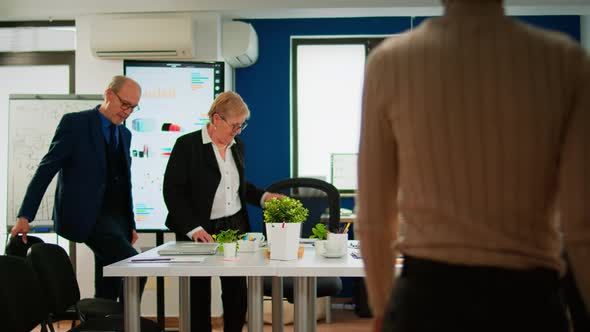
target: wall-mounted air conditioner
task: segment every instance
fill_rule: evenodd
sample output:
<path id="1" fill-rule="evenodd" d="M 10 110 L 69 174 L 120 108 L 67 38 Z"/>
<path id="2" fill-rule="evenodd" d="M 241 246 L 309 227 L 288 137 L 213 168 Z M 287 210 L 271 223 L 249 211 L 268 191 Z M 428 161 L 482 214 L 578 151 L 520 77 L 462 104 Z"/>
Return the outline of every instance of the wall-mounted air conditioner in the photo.
<path id="1" fill-rule="evenodd" d="M 91 52 L 97 57 L 103 59 L 189 59 L 195 56 L 195 45 L 196 25 L 191 16 L 185 15 L 157 16 L 153 15 L 131 16 L 109 17 L 97 17 L 92 23 L 90 41 Z"/>
<path id="2" fill-rule="evenodd" d="M 256 32 L 251 24 L 239 21 L 223 22 L 222 35 L 222 51 L 223 57 L 228 64 L 235 68 L 247 67 L 255 63 L 258 58 L 258 40 Z"/>

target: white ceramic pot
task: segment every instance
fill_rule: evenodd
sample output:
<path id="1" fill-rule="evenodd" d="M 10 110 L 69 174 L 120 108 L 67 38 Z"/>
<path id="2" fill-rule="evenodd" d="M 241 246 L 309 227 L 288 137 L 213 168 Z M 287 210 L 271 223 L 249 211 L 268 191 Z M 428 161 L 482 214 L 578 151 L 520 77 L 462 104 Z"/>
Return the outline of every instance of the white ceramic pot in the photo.
<path id="1" fill-rule="evenodd" d="M 223 247 L 224 257 L 228 258 L 232 258 L 236 257 L 237 249 L 237 242 L 234 242 L 230 243 L 223 243 L 222 245 Z"/>
<path id="2" fill-rule="evenodd" d="M 301 223 L 266 223 L 267 236 L 270 252 L 270 260 L 294 260 L 298 258 L 299 242 L 301 230 Z"/>
<path id="3" fill-rule="evenodd" d="M 315 253 L 321 255 L 326 251 L 326 247 L 325 246 L 327 241 L 325 240 L 319 240 L 315 242 L 314 241 Z"/>

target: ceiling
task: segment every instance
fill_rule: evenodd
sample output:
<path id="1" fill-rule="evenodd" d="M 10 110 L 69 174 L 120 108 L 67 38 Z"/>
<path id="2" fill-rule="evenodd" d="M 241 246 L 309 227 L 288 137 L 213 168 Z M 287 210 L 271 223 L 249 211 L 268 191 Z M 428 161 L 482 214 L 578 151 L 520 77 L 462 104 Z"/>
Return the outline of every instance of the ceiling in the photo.
<path id="1" fill-rule="evenodd" d="M 84 15 L 120 13 L 161 12 L 217 12 L 226 17 L 271 18 L 304 17 L 345 17 L 378 16 L 403 16 L 439 14 L 441 10 L 441 0 L 97 0 L 1 0 L 0 5 L 0 21 L 47 20 L 73 19 L 77 16 Z M 504 0 L 509 14 L 527 14 L 532 15 L 557 14 L 590 15 L 590 0 Z"/>

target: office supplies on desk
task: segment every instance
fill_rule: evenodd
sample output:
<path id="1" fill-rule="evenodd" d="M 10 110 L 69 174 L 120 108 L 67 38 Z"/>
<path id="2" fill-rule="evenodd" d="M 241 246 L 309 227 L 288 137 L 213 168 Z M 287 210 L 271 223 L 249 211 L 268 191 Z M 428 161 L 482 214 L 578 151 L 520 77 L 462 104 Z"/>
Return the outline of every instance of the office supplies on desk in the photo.
<path id="1" fill-rule="evenodd" d="M 362 258 L 361 254 L 359 250 L 355 250 L 357 251 L 351 251 L 350 255 L 354 258 L 356 259 L 360 259 Z"/>
<path id="2" fill-rule="evenodd" d="M 135 263 L 199 263 L 205 260 L 205 256 L 182 256 L 180 257 L 154 257 L 134 258 L 130 259 L 130 262 Z"/>
<path id="3" fill-rule="evenodd" d="M 341 233 L 347 233 L 351 223 L 349 221 L 344 228 Z"/>
<path id="4" fill-rule="evenodd" d="M 300 244 L 313 244 L 319 240 L 316 238 L 300 238 L 299 241 Z"/>
<path id="5" fill-rule="evenodd" d="M 157 257 L 154 257 L 150 258 L 133 258 L 129 261 L 134 262 L 168 262 L 172 260 L 172 258 L 168 257 L 167 258 Z"/>
<path id="6" fill-rule="evenodd" d="M 159 250 L 158 249 L 158 254 L 164 256 L 187 255 L 212 255 L 216 254 L 220 244 L 218 243 L 208 243 L 186 242 L 175 242 L 168 245 Z"/>

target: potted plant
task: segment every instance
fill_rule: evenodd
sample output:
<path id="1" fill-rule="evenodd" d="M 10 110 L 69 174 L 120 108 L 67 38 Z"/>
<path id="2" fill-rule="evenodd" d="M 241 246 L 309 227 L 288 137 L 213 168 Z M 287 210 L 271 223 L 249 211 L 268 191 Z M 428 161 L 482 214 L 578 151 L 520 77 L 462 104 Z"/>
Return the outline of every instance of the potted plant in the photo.
<path id="1" fill-rule="evenodd" d="M 212 236 L 215 241 L 222 244 L 222 248 L 224 253 L 224 257 L 229 258 L 236 257 L 238 240 L 240 240 L 245 235 L 239 233 L 239 230 L 227 229 L 229 230 L 224 230 Z"/>
<path id="2" fill-rule="evenodd" d="M 280 260 L 293 260 L 298 258 L 299 240 L 301 230 L 301 223 L 306 220 L 309 212 L 302 204 L 299 200 L 288 197 L 282 198 L 274 198 L 266 202 L 263 214 L 266 227 L 267 235 L 270 251 L 270 258 Z"/>
<path id="3" fill-rule="evenodd" d="M 316 249 L 316 253 L 320 254 L 324 252 L 325 250 L 325 243 L 327 239 L 328 235 L 328 231 L 323 223 L 318 223 L 312 228 L 312 233 L 314 234 L 309 237 L 311 238 L 315 238 L 319 240 L 314 243 L 314 245 Z"/>
<path id="4" fill-rule="evenodd" d="M 323 223 L 318 223 L 312 228 L 312 233 L 314 234 L 309 237 L 312 238 L 316 238 L 319 240 L 327 240 L 328 232 L 328 231 Z"/>

